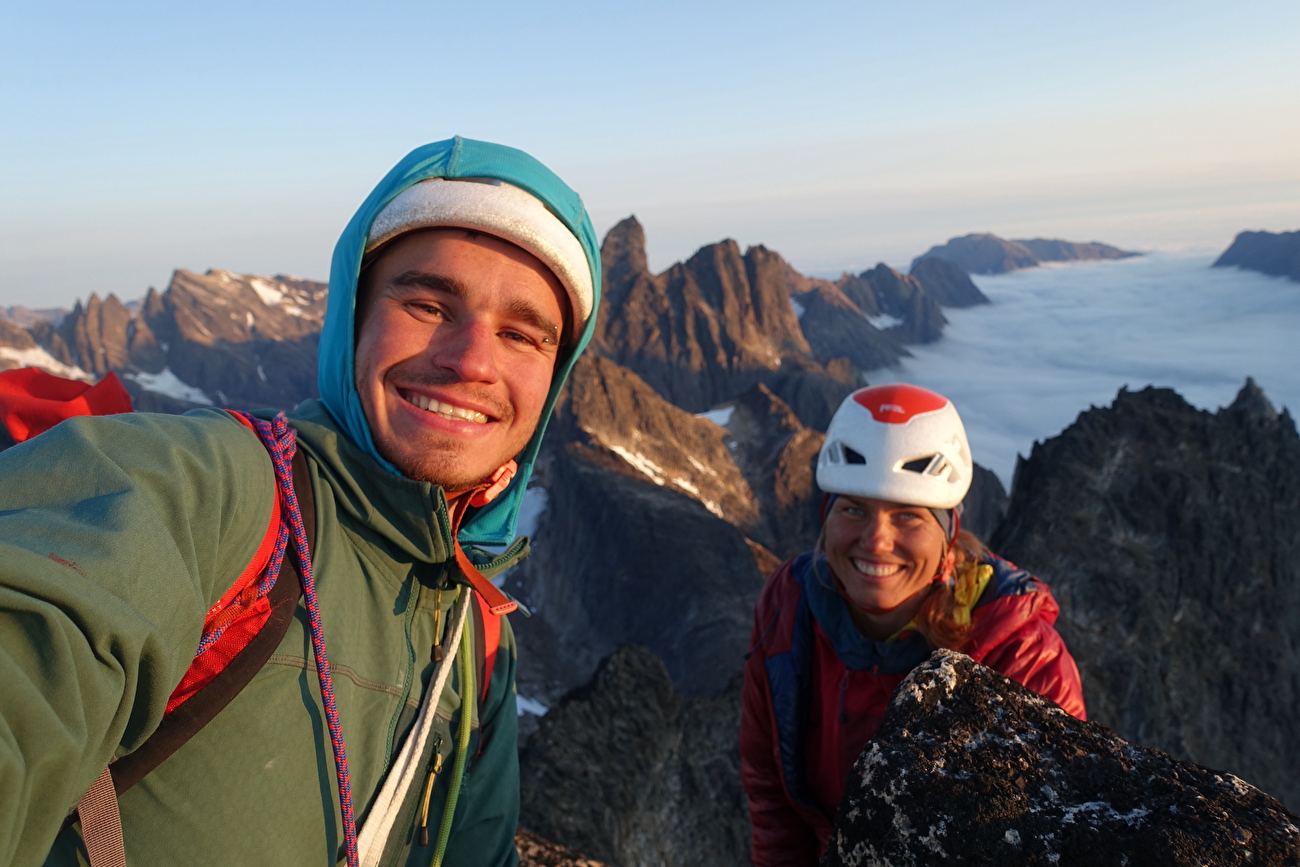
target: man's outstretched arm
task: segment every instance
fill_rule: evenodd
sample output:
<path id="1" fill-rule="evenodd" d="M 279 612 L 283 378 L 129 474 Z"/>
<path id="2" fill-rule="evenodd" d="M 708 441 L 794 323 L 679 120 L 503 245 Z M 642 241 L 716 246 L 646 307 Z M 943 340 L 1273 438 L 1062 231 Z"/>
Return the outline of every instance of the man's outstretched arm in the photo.
<path id="1" fill-rule="evenodd" d="M 65 816 L 114 755 L 135 748 L 157 727 L 170 694 L 194 655 L 206 611 L 250 561 L 270 521 L 274 483 L 270 461 L 255 436 L 227 417 L 174 417 L 136 414 L 71 420 L 0 455 L 0 763 L 0 865 L 41 865 Z"/>

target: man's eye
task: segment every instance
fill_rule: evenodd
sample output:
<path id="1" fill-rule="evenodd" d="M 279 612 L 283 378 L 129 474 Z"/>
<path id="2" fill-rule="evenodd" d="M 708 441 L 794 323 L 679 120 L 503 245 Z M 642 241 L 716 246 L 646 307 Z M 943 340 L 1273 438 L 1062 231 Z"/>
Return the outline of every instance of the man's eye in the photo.
<path id="1" fill-rule="evenodd" d="M 407 302 L 408 309 L 417 314 L 423 316 L 432 316 L 440 318 L 444 318 L 445 314 L 440 306 L 430 302 L 417 301 Z"/>

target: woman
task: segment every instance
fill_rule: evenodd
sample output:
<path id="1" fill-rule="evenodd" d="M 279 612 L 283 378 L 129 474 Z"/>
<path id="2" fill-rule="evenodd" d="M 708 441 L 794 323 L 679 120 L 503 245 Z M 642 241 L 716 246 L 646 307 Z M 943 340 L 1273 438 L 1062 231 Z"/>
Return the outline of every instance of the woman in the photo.
<path id="1" fill-rule="evenodd" d="M 757 604 L 751 650 L 746 663 L 740 749 L 752 827 L 752 856 L 754 865 L 816 865 L 831 835 L 833 817 L 852 765 L 879 727 L 893 689 L 938 646 L 957 649 L 1049 698 L 1080 719 L 1085 715 L 1078 670 L 1053 625 L 1059 610 L 1045 583 L 988 552 L 972 534 L 960 530 L 959 506 L 970 486 L 973 467 L 964 428 L 950 400 L 917 386 L 898 384 L 861 389 L 848 397 L 834 415 L 818 460 L 817 483 L 827 495 L 817 548 L 783 565 L 768 579 Z"/>

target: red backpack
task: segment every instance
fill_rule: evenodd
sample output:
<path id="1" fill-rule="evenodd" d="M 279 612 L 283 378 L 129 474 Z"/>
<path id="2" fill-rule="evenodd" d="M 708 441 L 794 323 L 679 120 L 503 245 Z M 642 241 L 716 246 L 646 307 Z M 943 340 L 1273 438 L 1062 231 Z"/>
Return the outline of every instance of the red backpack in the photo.
<path id="1" fill-rule="evenodd" d="M 206 614 L 197 654 L 170 697 L 160 726 L 139 748 L 109 765 L 65 823 L 65 827 L 80 816 L 91 866 L 124 864 L 116 796 L 134 785 L 211 721 L 257 675 L 286 635 L 303 592 L 298 573 L 286 551 L 281 503 L 296 500 L 309 561 L 315 542 L 314 494 L 304 454 L 292 446 L 292 431 L 288 436 L 293 459 L 278 453 L 267 423 L 241 412 L 229 411 L 233 418 L 258 435 L 276 463 L 277 458 L 291 465 L 291 472 L 277 472 L 277 494 L 266 533 L 252 559 L 224 595 Z M 25 441 L 74 416 L 133 412 L 130 397 L 116 375 L 110 372 L 96 384 L 62 378 L 34 367 L 0 372 L 0 420 L 15 443 Z M 476 661 L 481 683 L 480 703 L 486 700 L 500 639 L 501 616 L 515 609 L 515 603 L 481 575 L 458 544 L 454 548 L 458 565 L 473 587 L 483 633 Z M 350 861 L 355 859 L 355 834 L 346 764 L 328 674 L 322 673 L 322 690 L 335 749 Z M 468 507 L 485 503 L 463 498 L 453 513 L 457 525 Z M 266 573 L 277 557 L 281 565 L 273 577 Z M 288 428 L 281 415 L 278 420 L 282 435 Z M 501 489 L 510 480 L 507 474 L 499 480 Z"/>

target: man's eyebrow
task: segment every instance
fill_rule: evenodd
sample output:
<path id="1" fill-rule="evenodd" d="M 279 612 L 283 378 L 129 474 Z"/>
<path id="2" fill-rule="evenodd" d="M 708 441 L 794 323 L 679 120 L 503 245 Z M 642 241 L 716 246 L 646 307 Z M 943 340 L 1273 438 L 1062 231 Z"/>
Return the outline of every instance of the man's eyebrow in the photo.
<path id="1" fill-rule="evenodd" d="M 468 298 L 469 288 L 463 281 L 436 273 L 413 269 L 402 273 L 391 279 L 390 285 L 404 287 L 421 287 L 443 292 L 461 299 Z M 507 306 L 507 314 L 537 328 L 546 333 L 554 342 L 559 343 L 559 325 L 548 317 L 536 306 L 524 299 L 516 299 Z"/>
<path id="2" fill-rule="evenodd" d="M 444 292 L 459 298 L 465 298 L 469 293 L 468 286 L 461 281 L 451 277 L 431 272 L 412 269 L 398 275 L 390 280 L 390 285 L 405 287 L 422 287 Z"/>
<path id="3" fill-rule="evenodd" d="M 559 344 L 559 326 L 545 315 L 534 305 L 523 299 L 519 299 L 512 302 L 507 308 L 508 313 L 513 317 L 521 320 L 543 331 L 554 343 Z"/>

